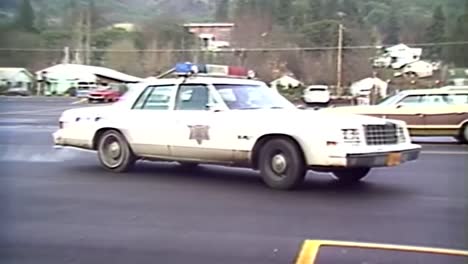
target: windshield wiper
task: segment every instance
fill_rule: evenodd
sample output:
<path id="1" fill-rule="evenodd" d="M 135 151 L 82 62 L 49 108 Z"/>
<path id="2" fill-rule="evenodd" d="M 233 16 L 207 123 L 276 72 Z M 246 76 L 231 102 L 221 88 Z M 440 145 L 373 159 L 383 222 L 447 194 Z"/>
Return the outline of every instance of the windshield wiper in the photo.
<path id="1" fill-rule="evenodd" d="M 276 106 L 272 106 L 274 107 L 270 107 L 270 109 L 284 109 L 284 107 Z"/>

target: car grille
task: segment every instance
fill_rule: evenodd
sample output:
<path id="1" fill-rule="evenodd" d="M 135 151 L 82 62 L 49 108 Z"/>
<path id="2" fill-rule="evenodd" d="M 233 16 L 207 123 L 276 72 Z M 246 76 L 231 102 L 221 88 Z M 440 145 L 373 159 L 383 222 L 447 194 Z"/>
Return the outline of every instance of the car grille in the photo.
<path id="1" fill-rule="evenodd" d="M 401 132 L 398 131 L 397 124 L 390 123 L 383 125 L 364 125 L 365 131 L 366 145 L 390 145 L 399 143 L 399 137 Z"/>

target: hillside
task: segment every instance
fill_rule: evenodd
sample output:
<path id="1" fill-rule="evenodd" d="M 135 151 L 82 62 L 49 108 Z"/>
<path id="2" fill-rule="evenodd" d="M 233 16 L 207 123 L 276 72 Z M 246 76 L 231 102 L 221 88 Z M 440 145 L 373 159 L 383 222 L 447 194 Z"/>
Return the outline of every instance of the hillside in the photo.
<path id="1" fill-rule="evenodd" d="M 127 22 L 139 22 L 146 19 L 162 15 L 169 15 L 172 17 L 181 18 L 189 20 L 203 21 L 203 20 L 211 17 L 214 9 L 213 1 L 209 0 L 98 0 L 94 0 L 96 6 L 100 13 L 109 23 L 126 21 Z M 50 18 L 60 17 L 61 12 L 71 6 L 77 6 L 81 3 L 85 3 L 90 0 L 31 0 L 31 2 L 37 12 Z M 13 14 L 16 7 L 21 0 L 0 0 L 0 10 L 7 11 Z"/>

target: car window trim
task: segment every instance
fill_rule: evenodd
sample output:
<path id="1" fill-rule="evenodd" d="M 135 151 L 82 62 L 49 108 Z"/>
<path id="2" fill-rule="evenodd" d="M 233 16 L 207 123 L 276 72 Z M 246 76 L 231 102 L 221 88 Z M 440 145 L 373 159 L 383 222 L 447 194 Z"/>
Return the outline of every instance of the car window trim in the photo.
<path id="1" fill-rule="evenodd" d="M 154 89 L 162 87 L 173 87 L 177 85 L 173 84 L 165 84 L 163 85 L 151 85 L 145 88 L 138 97 L 133 104 L 131 109 L 134 110 L 144 110 L 144 108 L 146 105 L 150 96 L 154 91 Z M 144 96 L 146 91 L 149 91 L 147 90 L 151 90 L 150 92 L 146 94 L 146 98 L 144 98 L 144 101 L 141 107 L 139 108 L 135 108 L 136 104 L 141 100 L 143 95 Z"/>

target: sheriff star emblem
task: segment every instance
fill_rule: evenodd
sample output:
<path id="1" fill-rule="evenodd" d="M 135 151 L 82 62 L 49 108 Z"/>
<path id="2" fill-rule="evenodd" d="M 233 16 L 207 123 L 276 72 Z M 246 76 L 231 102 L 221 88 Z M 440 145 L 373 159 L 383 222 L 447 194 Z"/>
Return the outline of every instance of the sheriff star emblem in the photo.
<path id="1" fill-rule="evenodd" d="M 209 126 L 201 125 L 189 125 L 190 133 L 189 139 L 192 140 L 196 140 L 199 145 L 201 145 L 204 139 L 205 140 L 210 140 L 209 133 Z"/>

